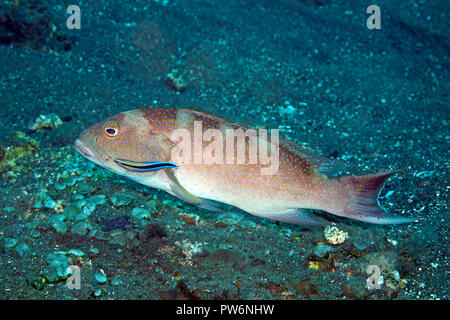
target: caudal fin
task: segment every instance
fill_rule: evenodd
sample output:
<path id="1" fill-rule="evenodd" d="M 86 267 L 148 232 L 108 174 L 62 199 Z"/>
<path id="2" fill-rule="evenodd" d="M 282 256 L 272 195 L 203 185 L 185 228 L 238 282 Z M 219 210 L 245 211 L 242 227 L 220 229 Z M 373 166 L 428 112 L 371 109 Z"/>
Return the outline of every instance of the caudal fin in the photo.
<path id="1" fill-rule="evenodd" d="M 342 211 L 339 215 L 353 219 L 375 224 L 395 224 L 408 223 L 413 221 L 412 219 L 404 217 L 392 215 L 388 215 L 383 208 L 379 205 L 378 198 L 379 194 L 388 178 L 399 172 L 399 170 L 376 173 L 372 175 L 343 177 L 344 189 L 349 190 L 347 196 L 349 197 Z"/>

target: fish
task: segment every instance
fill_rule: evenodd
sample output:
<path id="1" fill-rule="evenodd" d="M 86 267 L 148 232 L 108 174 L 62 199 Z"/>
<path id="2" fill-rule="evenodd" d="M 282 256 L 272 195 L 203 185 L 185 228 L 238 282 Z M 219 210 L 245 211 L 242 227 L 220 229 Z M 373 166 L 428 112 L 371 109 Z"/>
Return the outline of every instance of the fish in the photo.
<path id="1" fill-rule="evenodd" d="M 307 226 L 321 226 L 331 223 L 320 212 L 373 224 L 397 224 L 413 222 L 411 218 L 389 214 L 379 204 L 379 195 L 386 181 L 401 170 L 384 171 L 375 174 L 356 176 L 335 176 L 343 164 L 340 160 L 320 156 L 289 140 L 279 137 L 278 130 L 254 129 L 211 115 L 190 109 L 162 108 L 148 108 L 125 111 L 113 116 L 82 131 L 73 146 L 83 157 L 106 169 L 144 185 L 165 191 L 193 205 L 217 212 L 226 210 L 225 205 L 234 206 L 255 216 L 292 224 Z"/>

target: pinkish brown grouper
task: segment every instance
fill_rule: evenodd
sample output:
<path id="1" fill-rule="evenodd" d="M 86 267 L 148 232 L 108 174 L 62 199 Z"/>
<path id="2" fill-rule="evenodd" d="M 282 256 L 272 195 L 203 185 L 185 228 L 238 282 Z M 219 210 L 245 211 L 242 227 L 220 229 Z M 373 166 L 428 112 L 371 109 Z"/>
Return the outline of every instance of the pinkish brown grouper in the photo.
<path id="1" fill-rule="evenodd" d="M 272 131 L 269 138 L 262 130 L 255 150 L 255 134 L 245 127 L 214 116 L 187 109 L 170 109 L 148 108 L 120 113 L 83 131 L 75 143 L 76 150 L 86 158 L 100 166 L 145 185 L 163 190 L 187 202 L 207 209 L 221 211 L 220 203 L 231 205 L 257 216 L 299 225 L 322 225 L 328 222 L 315 214 L 313 210 L 322 210 L 334 215 L 377 224 L 393 224 L 412 222 L 410 218 L 389 215 L 379 206 L 378 196 L 386 180 L 399 171 L 388 171 L 370 175 L 333 177 L 338 163 L 334 159 L 322 158 L 291 142 L 277 137 Z M 234 133 L 236 138 L 227 140 L 230 133 Z"/>

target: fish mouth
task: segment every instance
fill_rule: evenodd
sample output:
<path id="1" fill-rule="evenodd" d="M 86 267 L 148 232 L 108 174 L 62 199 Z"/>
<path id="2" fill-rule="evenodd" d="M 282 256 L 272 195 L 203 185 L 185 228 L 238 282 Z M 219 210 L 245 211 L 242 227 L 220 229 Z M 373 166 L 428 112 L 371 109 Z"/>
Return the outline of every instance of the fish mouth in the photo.
<path id="1" fill-rule="evenodd" d="M 98 163 L 98 162 L 91 150 L 80 140 L 78 139 L 75 140 L 74 145 L 75 150 L 81 154 L 81 155 L 87 159 L 96 163 Z"/>
<path id="2" fill-rule="evenodd" d="M 120 175 L 124 175 L 119 171 L 115 170 L 109 166 L 107 166 L 103 163 L 102 162 L 99 157 L 95 156 L 95 155 L 83 141 L 79 139 L 76 139 L 74 143 L 74 147 L 76 151 L 80 153 L 83 157 L 101 167 Z"/>

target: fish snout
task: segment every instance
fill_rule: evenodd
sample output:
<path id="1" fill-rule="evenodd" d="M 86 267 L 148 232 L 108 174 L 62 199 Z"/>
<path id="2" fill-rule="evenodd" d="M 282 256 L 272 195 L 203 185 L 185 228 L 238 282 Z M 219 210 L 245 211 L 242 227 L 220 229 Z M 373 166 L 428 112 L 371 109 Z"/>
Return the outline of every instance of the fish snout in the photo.
<path id="1" fill-rule="evenodd" d="M 89 160 L 93 161 L 95 159 L 95 155 L 92 152 L 85 144 L 82 140 L 78 139 L 76 139 L 74 143 L 74 147 L 76 151 L 80 153 L 81 155 Z"/>

